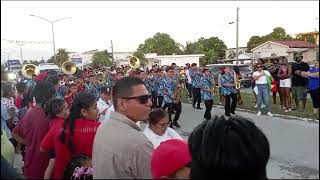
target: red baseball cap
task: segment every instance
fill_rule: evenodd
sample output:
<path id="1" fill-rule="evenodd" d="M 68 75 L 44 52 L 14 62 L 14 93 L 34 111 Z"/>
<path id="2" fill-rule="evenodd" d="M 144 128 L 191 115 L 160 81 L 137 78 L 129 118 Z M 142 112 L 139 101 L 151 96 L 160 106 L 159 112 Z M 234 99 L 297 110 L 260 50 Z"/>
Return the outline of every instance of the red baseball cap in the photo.
<path id="1" fill-rule="evenodd" d="M 190 163 L 191 161 L 191 157 L 188 146 L 187 142 L 183 140 L 177 139 L 171 139 L 161 143 L 154 151 L 152 155 L 151 162 L 151 167 L 153 178 L 158 179 L 164 176 L 168 177 L 172 175 L 178 170 L 184 167 Z"/>

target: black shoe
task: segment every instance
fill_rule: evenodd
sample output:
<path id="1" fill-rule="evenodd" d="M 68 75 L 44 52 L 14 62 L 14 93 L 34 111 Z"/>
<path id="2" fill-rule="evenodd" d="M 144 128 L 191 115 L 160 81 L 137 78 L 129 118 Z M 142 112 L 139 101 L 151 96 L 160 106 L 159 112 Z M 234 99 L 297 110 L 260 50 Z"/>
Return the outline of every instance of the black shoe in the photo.
<path id="1" fill-rule="evenodd" d="M 231 115 L 236 115 L 235 112 L 231 112 L 230 111 Z"/>
<path id="2" fill-rule="evenodd" d="M 230 117 L 232 115 L 228 114 L 225 114 L 226 117 Z"/>
<path id="3" fill-rule="evenodd" d="M 202 109 L 204 108 L 198 107 L 195 109 Z"/>
<path id="4" fill-rule="evenodd" d="M 176 121 L 172 124 L 178 128 L 182 127 L 178 124 L 178 122 L 177 121 Z"/>

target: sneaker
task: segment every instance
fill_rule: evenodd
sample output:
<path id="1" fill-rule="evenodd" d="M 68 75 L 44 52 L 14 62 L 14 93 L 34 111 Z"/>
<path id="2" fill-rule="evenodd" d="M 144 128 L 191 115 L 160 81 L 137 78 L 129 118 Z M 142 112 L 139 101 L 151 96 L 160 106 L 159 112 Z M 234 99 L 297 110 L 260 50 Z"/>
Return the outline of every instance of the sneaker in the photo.
<path id="1" fill-rule="evenodd" d="M 261 116 L 261 111 L 258 111 L 257 116 Z"/>
<path id="2" fill-rule="evenodd" d="M 288 111 L 291 112 L 291 109 L 289 107 Z"/>
<path id="3" fill-rule="evenodd" d="M 287 109 L 285 110 L 283 111 L 285 112 L 289 112 L 289 110 Z"/>
<path id="4" fill-rule="evenodd" d="M 261 108 L 264 108 L 266 106 L 263 104 L 262 103 Z"/>
<path id="5" fill-rule="evenodd" d="M 271 117 L 275 116 L 270 112 L 268 112 L 267 115 Z"/>
<path id="6" fill-rule="evenodd" d="M 256 105 L 258 104 L 254 105 L 254 109 L 255 108 L 259 107 Z"/>

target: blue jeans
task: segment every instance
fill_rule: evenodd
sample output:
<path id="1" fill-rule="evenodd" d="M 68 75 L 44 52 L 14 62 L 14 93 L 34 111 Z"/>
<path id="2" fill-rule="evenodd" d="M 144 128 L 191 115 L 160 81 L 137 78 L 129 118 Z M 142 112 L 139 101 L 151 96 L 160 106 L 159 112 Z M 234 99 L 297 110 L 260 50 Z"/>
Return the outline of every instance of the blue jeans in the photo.
<path id="1" fill-rule="evenodd" d="M 271 112 L 270 103 L 270 91 L 268 85 L 269 84 L 256 84 L 256 85 L 258 89 L 257 101 L 258 107 L 258 111 L 261 111 L 262 99 L 263 101 L 263 102 L 266 106 L 267 112 Z"/>

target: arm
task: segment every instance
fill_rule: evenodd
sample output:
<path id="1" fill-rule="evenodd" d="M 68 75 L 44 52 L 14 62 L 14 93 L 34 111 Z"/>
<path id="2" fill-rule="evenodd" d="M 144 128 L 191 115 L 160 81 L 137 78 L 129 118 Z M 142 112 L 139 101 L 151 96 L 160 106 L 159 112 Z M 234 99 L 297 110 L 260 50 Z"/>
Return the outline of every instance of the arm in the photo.
<path id="1" fill-rule="evenodd" d="M 292 75 L 292 66 L 290 65 L 288 65 L 287 74 L 287 78 L 290 78 Z"/>
<path id="2" fill-rule="evenodd" d="M 131 162 L 129 163 L 133 165 L 131 167 L 132 173 L 136 179 L 150 179 L 152 178 L 151 169 L 151 158 L 153 150 L 153 146 L 150 141 L 145 142 L 145 143 L 137 145 L 135 149 L 134 147 L 134 154 L 132 159 L 131 157 Z"/>
<path id="3" fill-rule="evenodd" d="M 26 140 L 22 137 L 18 135 L 13 132 L 12 131 L 12 136 L 15 140 L 16 138 L 16 141 L 20 142 L 19 143 L 27 145 L 27 144 Z"/>

